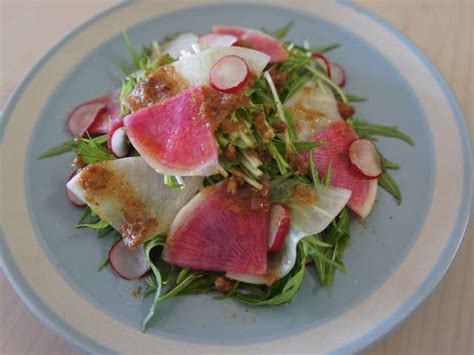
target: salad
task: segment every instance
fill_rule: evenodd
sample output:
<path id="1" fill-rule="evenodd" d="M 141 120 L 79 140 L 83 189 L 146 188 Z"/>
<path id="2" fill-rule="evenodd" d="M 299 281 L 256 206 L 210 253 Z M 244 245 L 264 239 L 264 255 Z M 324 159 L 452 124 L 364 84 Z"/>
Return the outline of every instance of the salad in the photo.
<path id="1" fill-rule="evenodd" d="M 315 273 L 321 286 L 331 286 L 337 270 L 345 272 L 344 253 L 350 242 L 351 219 L 366 219 L 372 210 L 379 186 L 393 196 L 397 204 L 401 203 L 401 191 L 388 171 L 400 166 L 385 157 L 375 145 L 378 136 L 398 138 L 413 146 L 413 140 L 394 127 L 370 123 L 357 115 L 352 102 L 363 102 L 365 98 L 345 93 L 346 72 L 326 54 L 337 48 L 338 43 L 313 49 L 305 40 L 302 46 L 283 39 L 292 26 L 288 24 L 273 32 L 229 26 L 214 26 L 211 32 L 200 36 L 181 32 L 137 50 L 123 33 L 133 61 L 133 66 L 122 65 L 121 88 L 78 105 L 67 117 L 68 129 L 74 138 L 42 154 L 39 159 L 73 151 L 75 155 L 66 190 L 69 201 L 84 211 L 75 227 L 95 229 L 99 238 L 110 238 L 110 251 L 97 270 L 102 270 L 107 264 L 119 276 L 128 280 L 141 279 L 144 285 L 134 292 L 141 297 L 153 297 L 151 307 L 143 322 L 145 330 L 163 302 L 175 296 L 214 292 L 216 299 L 232 298 L 248 305 L 278 305 L 291 301 L 300 288 L 305 272 Z"/>

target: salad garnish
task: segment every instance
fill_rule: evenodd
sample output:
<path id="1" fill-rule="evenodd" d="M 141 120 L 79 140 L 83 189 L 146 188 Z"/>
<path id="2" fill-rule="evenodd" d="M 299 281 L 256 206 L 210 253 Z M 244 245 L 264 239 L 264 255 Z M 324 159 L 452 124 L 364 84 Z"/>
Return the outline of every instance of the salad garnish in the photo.
<path id="1" fill-rule="evenodd" d="M 110 251 L 97 270 L 102 270 L 108 265 L 121 278 L 143 280 L 142 298 L 154 296 L 142 326 L 143 332 L 159 314 L 160 304 L 176 296 L 214 292 L 216 300 L 232 298 L 248 305 L 277 305 L 291 301 L 298 292 L 306 272 L 315 272 L 322 287 L 330 287 L 338 270 L 345 273 L 344 254 L 351 241 L 351 220 L 368 218 L 373 207 L 379 186 L 393 196 L 397 205 L 403 201 L 400 188 L 389 172 L 401 166 L 387 158 L 376 145 L 378 137 L 395 138 L 414 146 L 414 141 L 396 127 L 370 123 L 357 115 L 352 103 L 366 102 L 367 98 L 345 92 L 343 88 L 350 79 L 341 65 L 331 60 L 328 53 L 341 45 L 331 44 L 314 48 L 306 41 L 300 45 L 284 39 L 294 23 L 290 22 L 274 31 L 215 25 L 210 32 L 199 36 L 189 32 L 174 34 L 136 50 L 125 31 L 124 38 L 132 59 L 132 65 L 120 64 L 123 73 L 119 89 L 78 105 L 67 117 L 67 126 L 73 138 L 41 154 L 39 159 L 72 152 L 74 169 L 67 182 L 67 198 L 83 212 L 75 227 L 95 230 L 100 238 L 109 238 Z"/>

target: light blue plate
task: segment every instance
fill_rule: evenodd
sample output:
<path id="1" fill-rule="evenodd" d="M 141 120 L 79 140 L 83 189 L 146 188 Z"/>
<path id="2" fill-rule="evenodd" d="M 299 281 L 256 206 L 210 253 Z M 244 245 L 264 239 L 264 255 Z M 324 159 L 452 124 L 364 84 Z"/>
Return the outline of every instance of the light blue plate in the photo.
<path id="1" fill-rule="evenodd" d="M 377 145 L 388 158 L 401 164 L 401 170 L 392 172 L 403 193 L 403 203 L 399 207 L 388 194 L 380 189 L 373 212 L 364 224 L 354 223 L 352 241 L 345 258 L 347 273 L 338 273 L 332 288 L 320 288 L 311 267 L 306 274 L 303 286 L 291 304 L 274 307 L 245 307 L 233 301 L 214 301 L 211 295 L 176 298 L 161 305 L 156 319 L 148 330 L 150 334 L 185 342 L 229 344 L 262 342 L 274 338 L 280 338 L 328 323 L 344 314 L 372 295 L 404 261 L 425 224 L 432 201 L 436 175 L 436 161 L 432 129 L 417 96 L 406 79 L 394 65 L 367 41 L 325 18 L 290 9 L 257 5 L 219 4 L 182 9 L 143 21 L 128 29 L 129 38 L 137 47 L 176 31 L 188 30 L 197 33 L 205 33 L 216 23 L 258 28 L 276 28 L 292 19 L 295 24 L 287 38 L 297 43 L 307 40 L 314 46 L 340 42 L 343 46 L 327 55 L 345 68 L 348 76 L 346 92 L 370 98 L 368 102 L 355 104 L 357 111 L 356 117 L 364 117 L 367 121 L 397 126 L 416 140 L 416 148 L 396 140 L 381 138 Z M 65 117 L 76 104 L 117 88 L 119 84 L 116 77 L 119 73 L 115 63 L 128 58 L 128 52 L 120 32 L 91 49 L 89 54 L 70 69 L 51 93 L 38 116 L 30 138 L 25 163 L 25 196 L 37 238 L 56 269 L 78 293 L 100 310 L 115 319 L 138 329 L 149 307 L 152 297 L 142 300 L 132 297 L 132 289 L 142 281 L 128 282 L 119 278 L 108 268 L 99 273 L 95 270 L 110 248 L 110 240 L 97 238 L 92 231 L 72 228 L 82 212 L 69 204 L 62 191 L 70 171 L 71 154 L 44 160 L 35 159 L 40 153 L 69 138 L 65 126 Z M 415 53 L 424 62 L 449 98 L 462 139 L 464 167 L 462 208 L 442 258 L 420 288 L 405 305 L 376 331 L 350 343 L 339 343 L 335 350 L 360 350 L 394 327 L 435 287 L 451 261 L 460 242 L 468 215 L 470 199 L 470 162 L 468 144 L 462 117 L 451 94 L 437 72 L 421 53 L 409 43 Z M 36 306 L 37 314 L 69 339 L 86 349 L 100 351 L 107 349 L 93 339 L 86 339 L 75 330 L 57 320 L 40 306 Z M 4 117 L 5 123 L 28 82 L 50 57 L 79 32 L 126 5 L 121 5 L 98 16 L 67 37 L 48 54 L 27 77 L 10 102 Z M 27 285 L 15 269 L 15 263 L 2 237 L 1 246 L 6 273 L 29 304 L 35 295 L 27 291 Z M 371 16 L 364 11 L 360 16 Z"/>

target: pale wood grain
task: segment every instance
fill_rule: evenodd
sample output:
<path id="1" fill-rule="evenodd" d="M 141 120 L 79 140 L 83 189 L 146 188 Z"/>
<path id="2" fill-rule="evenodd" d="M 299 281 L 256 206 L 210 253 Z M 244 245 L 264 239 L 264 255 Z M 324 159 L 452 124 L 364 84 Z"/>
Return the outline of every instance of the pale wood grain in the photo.
<path id="1" fill-rule="evenodd" d="M 431 59 L 441 71 L 456 94 L 465 114 L 472 135 L 474 124 L 473 99 L 473 75 L 474 29 L 473 25 L 474 1 L 439 0 L 421 1 L 358 0 L 360 4 L 379 14 L 407 34 Z M 372 348 L 368 354 L 474 354 L 474 293 L 473 288 L 474 226 L 470 227 L 459 254 L 445 278 L 429 300 L 419 309 L 397 330 L 386 339 Z M 111 1 L 0 1 L 1 81 L 0 106 L 4 103 L 20 78 L 45 50 L 85 19 L 110 5 Z M 63 342 L 36 319 L 13 291 L 4 276 L 0 273 L 0 354 L 80 354 L 80 351 Z"/>

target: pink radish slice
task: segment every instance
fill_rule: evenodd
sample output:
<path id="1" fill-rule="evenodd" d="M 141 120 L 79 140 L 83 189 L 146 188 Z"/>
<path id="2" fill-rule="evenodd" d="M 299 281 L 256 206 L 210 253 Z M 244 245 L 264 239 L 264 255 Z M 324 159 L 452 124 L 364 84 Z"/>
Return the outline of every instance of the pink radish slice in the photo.
<path id="1" fill-rule="evenodd" d="M 351 162 L 356 169 L 368 179 L 375 179 L 379 177 L 382 173 L 382 163 L 380 155 L 379 155 L 373 142 L 369 140 L 360 138 L 352 142 L 349 148 L 349 157 Z"/>
<path id="2" fill-rule="evenodd" d="M 106 112 L 106 107 L 103 103 L 97 102 L 88 102 L 80 105 L 73 110 L 70 114 L 68 118 L 68 127 L 72 135 L 76 137 L 82 137 L 88 129 L 94 122 L 96 119 Z"/>
<path id="3" fill-rule="evenodd" d="M 248 79 L 249 75 L 249 69 L 244 59 L 235 55 L 228 55 L 218 60 L 213 66 L 210 71 L 210 83 L 213 88 L 222 92 L 227 93 L 237 92 L 239 90 L 244 86 Z"/>
<path id="4" fill-rule="evenodd" d="M 104 134 L 108 132 L 110 128 L 110 123 L 116 121 L 120 116 L 120 104 L 118 103 L 119 93 L 118 91 L 113 91 L 113 92 L 90 101 L 91 102 L 98 102 L 103 103 L 106 107 L 106 111 L 99 116 L 91 125 L 87 130 L 90 134 L 97 135 Z"/>
<path id="5" fill-rule="evenodd" d="M 290 223 L 290 211 L 288 206 L 280 204 L 272 206 L 270 213 L 269 236 L 269 252 L 274 253 L 278 251 L 283 243 L 289 231 Z"/>
<path id="6" fill-rule="evenodd" d="M 339 65 L 338 64 L 333 62 L 329 62 L 331 75 L 330 76 L 333 81 L 340 87 L 344 87 L 344 86 L 346 82 L 346 77 L 344 69 Z"/>
<path id="7" fill-rule="evenodd" d="M 324 65 L 328 77 L 331 78 L 331 68 L 330 63 L 327 59 L 326 57 L 321 54 L 317 53 L 313 53 L 312 58 L 315 59 Z"/>
<path id="8" fill-rule="evenodd" d="M 232 35 L 238 38 L 242 37 L 247 31 L 251 30 L 252 29 L 236 27 L 228 26 L 215 25 L 211 28 L 213 33 L 222 34 L 227 34 Z"/>
<path id="9" fill-rule="evenodd" d="M 86 131 L 90 134 L 103 134 L 108 132 L 109 128 L 109 120 L 113 122 L 115 120 L 120 116 L 120 106 L 117 102 L 117 100 L 119 93 L 116 91 L 110 93 L 82 103 L 75 108 L 68 116 L 68 126 L 70 131 L 73 136 L 80 137 L 84 136 Z"/>
<path id="10" fill-rule="evenodd" d="M 86 206 L 86 203 L 75 194 L 69 189 L 66 186 L 66 194 L 68 199 L 74 206 L 83 208 L 84 207 Z M 72 172 L 73 173 L 69 176 L 68 181 L 69 181 L 77 174 L 77 170 L 76 170 Z"/>
<path id="11" fill-rule="evenodd" d="M 144 249 L 142 245 L 139 245 L 132 249 L 129 249 L 125 244 L 122 238 L 113 244 L 109 252 L 109 261 L 112 268 L 118 275 L 127 280 L 131 280 L 139 278 L 147 272 L 149 268 L 147 263 Z"/>
<path id="12" fill-rule="evenodd" d="M 238 39 L 238 38 L 232 35 L 223 34 L 209 33 L 202 36 L 198 39 L 198 43 L 201 44 L 206 45 L 209 47 L 229 47 L 236 43 Z"/>

